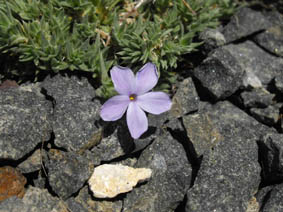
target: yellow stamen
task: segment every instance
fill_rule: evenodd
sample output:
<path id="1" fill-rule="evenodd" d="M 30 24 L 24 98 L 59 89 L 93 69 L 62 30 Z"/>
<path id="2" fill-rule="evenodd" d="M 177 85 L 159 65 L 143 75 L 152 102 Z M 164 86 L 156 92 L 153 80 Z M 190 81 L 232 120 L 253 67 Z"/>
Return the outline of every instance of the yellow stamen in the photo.
<path id="1" fill-rule="evenodd" d="M 129 96 L 129 98 L 132 102 L 133 101 L 136 99 L 136 95 L 134 94 L 133 94 Z"/>

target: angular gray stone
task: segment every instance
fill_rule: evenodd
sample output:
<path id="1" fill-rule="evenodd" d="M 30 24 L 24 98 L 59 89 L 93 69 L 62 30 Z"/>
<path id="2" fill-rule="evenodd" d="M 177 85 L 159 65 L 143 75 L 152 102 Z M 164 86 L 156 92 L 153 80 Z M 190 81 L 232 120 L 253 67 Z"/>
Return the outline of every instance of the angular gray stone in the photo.
<path id="1" fill-rule="evenodd" d="M 88 209 L 83 207 L 83 205 L 76 201 L 75 198 L 71 197 L 72 198 L 67 199 L 65 202 L 68 208 L 71 212 L 89 212 L 89 210 Z"/>
<path id="2" fill-rule="evenodd" d="M 282 57 L 283 55 L 283 26 L 282 26 L 276 25 L 278 26 L 273 26 L 269 28 L 264 32 L 259 34 L 254 38 L 255 42 L 264 48 L 273 53 L 277 55 Z"/>
<path id="3" fill-rule="evenodd" d="M 282 134 L 274 133 L 267 133 L 259 139 L 259 147 L 260 163 L 262 164 L 263 172 L 262 171 L 263 177 L 263 181 L 270 184 L 273 183 L 277 183 L 283 180 L 283 160 L 282 156 L 283 152 L 283 136 Z"/>
<path id="4" fill-rule="evenodd" d="M 51 102 L 47 101 L 44 96 L 40 93 L 40 89 L 37 84 L 28 85 L 4 89 L 0 89 L 0 159 L 8 159 L 17 160 L 29 153 L 40 143 L 46 141 L 50 138 L 51 131 L 51 127 L 49 119 L 52 111 L 52 106 Z"/>
<path id="5" fill-rule="evenodd" d="M 210 52 L 210 51 L 219 47 L 225 44 L 226 42 L 226 40 L 224 36 L 220 31 L 220 29 L 217 29 L 209 28 L 200 33 L 199 39 L 203 41 L 203 45 L 202 46 L 206 53 Z"/>
<path id="6" fill-rule="evenodd" d="M 247 87 L 250 86 L 255 87 L 253 86 L 255 79 L 252 78 L 256 78 L 263 86 L 267 86 L 275 77 L 283 74 L 283 59 L 271 55 L 263 50 L 251 41 L 247 41 L 238 45 L 231 44 L 224 47 L 236 60 L 244 70 L 246 74 L 243 80 L 243 85 Z"/>
<path id="7" fill-rule="evenodd" d="M 180 119 L 174 118 L 176 119 L 171 119 L 167 124 L 166 122 L 166 127 L 167 127 L 174 131 L 178 133 L 180 132 L 184 132 L 185 131 L 182 125 L 182 121 L 181 123 Z"/>
<path id="8" fill-rule="evenodd" d="M 187 190 L 190 184 L 192 168 L 188 161 L 185 151 L 180 143 L 173 139 L 169 133 L 166 133 L 159 137 L 149 146 L 144 150 L 138 160 L 136 167 L 143 167 L 153 169 L 152 177 L 149 182 L 136 188 L 125 197 L 124 202 L 123 212 L 173 212 L 181 201 L 182 201 Z"/>
<path id="9" fill-rule="evenodd" d="M 93 101 L 82 101 L 78 99 L 69 99 L 67 100 L 55 105 L 54 112 L 54 118 L 52 123 L 53 129 L 55 136 L 55 144 L 60 147 L 63 147 L 70 151 L 78 151 L 90 142 L 92 138 L 95 134 L 99 132 L 99 128 L 95 126 L 95 121 L 99 120 L 100 103 L 96 100 L 92 102 Z"/>
<path id="10" fill-rule="evenodd" d="M 272 190 L 274 186 L 267 186 L 262 188 L 255 194 L 255 196 L 257 201 L 259 205 L 259 208 L 263 208 L 262 207 L 265 203 L 267 198 L 268 198 L 269 195 L 271 190 Z"/>
<path id="11" fill-rule="evenodd" d="M 271 191 L 270 190 L 266 196 L 265 201 L 265 202 L 262 206 L 260 211 L 264 212 L 268 212 L 283 211 L 283 184 L 279 184 L 279 185 L 274 186 Z"/>
<path id="12" fill-rule="evenodd" d="M 212 126 L 217 128 L 218 132 L 224 139 L 218 142 L 215 146 L 206 152 L 203 156 L 202 162 L 193 186 L 187 193 L 187 197 L 186 212 L 221 211 L 225 212 L 232 211 L 246 211 L 249 202 L 258 188 L 260 181 L 260 166 L 258 162 L 258 156 L 257 141 L 261 135 L 272 130 L 265 126 L 260 124 L 255 120 L 239 109 L 228 102 L 220 102 L 215 105 L 205 108 L 202 112 L 208 115 L 211 121 Z"/>
<path id="13" fill-rule="evenodd" d="M 250 111 L 253 117 L 256 119 L 260 122 L 271 126 L 275 124 L 279 121 L 280 117 L 279 111 L 281 106 L 282 106 L 281 104 L 278 104 L 274 105 L 270 105 L 266 108 L 251 108 Z"/>
<path id="14" fill-rule="evenodd" d="M 273 94 L 269 93 L 266 89 L 262 88 L 256 88 L 249 91 L 245 91 L 240 94 L 242 95 L 240 95 L 243 101 L 244 106 L 247 107 L 254 107 L 263 108 L 268 106 L 272 104 L 275 96 L 275 94 Z"/>
<path id="15" fill-rule="evenodd" d="M 54 197 L 46 190 L 41 189 L 33 187 L 29 187 L 26 192 L 24 197 L 21 199 L 14 197 L 5 200 L 0 203 L 0 212 L 40 212 L 59 212 L 68 211 L 68 209 L 64 202 L 60 200 L 56 197 Z"/>
<path id="16" fill-rule="evenodd" d="M 134 142 L 131 140 L 126 138 L 126 139 L 121 138 L 121 136 L 118 136 L 118 132 L 116 132 L 120 129 L 116 129 L 114 133 L 108 137 L 102 138 L 101 142 L 90 151 L 95 155 L 99 156 L 100 160 L 103 161 L 109 161 L 124 155 L 131 153 L 131 151 L 135 148 L 134 146 Z M 119 125 L 118 128 L 120 128 Z"/>
<path id="17" fill-rule="evenodd" d="M 44 149 L 37 149 L 33 154 L 17 166 L 17 170 L 18 168 L 21 172 L 22 173 L 28 173 L 36 171 L 41 169 L 43 165 L 43 161 L 45 161 L 47 155 Z"/>
<path id="18" fill-rule="evenodd" d="M 71 152 L 67 153 L 57 150 L 50 150 L 48 154 L 50 160 L 46 163 L 46 167 L 48 170 L 48 177 L 49 183 L 55 193 L 63 199 L 65 199 L 69 197 L 80 189 L 91 175 L 90 165 L 87 159 L 80 155 Z"/>
<path id="19" fill-rule="evenodd" d="M 93 101 L 94 95 L 94 88 L 91 87 L 87 80 L 83 78 L 80 80 L 75 77 L 60 76 L 59 74 L 54 77 L 45 79 L 41 86 L 46 90 L 47 94 L 54 99 L 54 108 L 52 126 L 55 136 L 55 143 L 58 147 L 62 147 L 70 151 L 78 151 L 87 146 L 92 142 L 92 138 L 96 136 L 100 129 L 94 123 L 100 119 L 99 113 L 101 105 L 99 101 L 95 99 Z"/>
<path id="20" fill-rule="evenodd" d="M 12 197 L 0 202 L 0 212 L 20 212 L 18 211 L 25 212 L 30 212 L 30 207 L 24 204 L 22 200 L 22 199 L 19 198 L 15 196 L 12 196 Z"/>
<path id="21" fill-rule="evenodd" d="M 91 196 L 87 186 L 86 186 L 82 188 L 79 193 L 75 198 L 76 203 L 80 205 L 83 208 L 88 211 L 103 212 L 120 212 L 122 211 L 122 207 L 123 205 L 121 200 L 117 200 L 113 199 L 112 201 L 100 200 L 98 200 L 94 198 Z M 67 199 L 67 204 L 69 205 L 68 201 Z"/>
<path id="22" fill-rule="evenodd" d="M 203 61 L 201 65 L 196 68 L 193 73 L 196 78 L 200 81 L 203 87 L 207 88 L 214 98 L 218 99 L 222 99 L 228 97 L 234 93 L 242 84 L 244 73 L 243 68 L 239 64 L 235 57 L 224 47 L 221 47 L 213 51 L 212 51 L 208 58 Z"/>
<path id="23" fill-rule="evenodd" d="M 258 32 L 267 28 L 270 24 L 269 22 L 261 13 L 248 8 L 241 8 L 240 10 L 236 12 L 231 19 L 231 21 L 223 28 L 222 33 L 223 33 L 227 43 L 246 37 L 254 33 Z"/>
<path id="24" fill-rule="evenodd" d="M 271 24 L 270 25 L 265 31 L 254 36 L 254 41 L 259 45 L 270 52 L 277 55 L 282 57 L 283 55 L 283 15 L 276 11 L 272 12 L 270 12 L 266 14 L 267 19 L 269 20 Z"/>
<path id="25" fill-rule="evenodd" d="M 219 142 L 223 140 L 223 136 L 219 133 L 219 131 L 212 122 L 210 118 L 207 114 L 199 113 L 194 114 L 188 115 L 183 117 L 183 122 L 186 129 L 187 135 L 190 140 L 192 143 L 197 157 L 200 157 L 206 151 L 214 146 Z"/>
<path id="26" fill-rule="evenodd" d="M 198 110 L 199 102 L 200 101 L 195 87 L 193 82 L 191 78 L 188 78 L 182 81 L 176 93 L 172 99 L 172 106 L 170 111 L 169 111 L 172 116 L 176 118 L 179 118 L 184 115 L 191 112 L 196 111 Z"/>
<path id="27" fill-rule="evenodd" d="M 271 25 L 283 25 L 283 15 L 279 12 L 277 10 L 265 11 L 266 10 L 262 11 L 263 16 L 264 15 Z"/>

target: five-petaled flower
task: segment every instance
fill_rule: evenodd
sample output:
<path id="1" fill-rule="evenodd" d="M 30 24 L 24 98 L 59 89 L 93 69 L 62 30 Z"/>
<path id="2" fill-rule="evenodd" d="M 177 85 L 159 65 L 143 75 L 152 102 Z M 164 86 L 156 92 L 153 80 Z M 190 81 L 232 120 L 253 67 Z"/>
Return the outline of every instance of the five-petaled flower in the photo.
<path id="1" fill-rule="evenodd" d="M 127 110 L 127 123 L 131 136 L 135 139 L 139 138 L 148 128 L 148 121 L 146 115 L 144 111 L 153 114 L 160 114 L 167 111 L 171 108 L 171 101 L 169 97 L 166 93 L 162 92 L 149 92 L 157 83 L 158 79 L 158 74 L 155 65 L 151 63 L 147 63 L 139 70 L 135 77 L 131 69 L 125 67 L 115 66 L 110 71 L 111 76 L 115 89 L 118 93 L 120 94 L 111 98 L 104 103 L 101 109 L 100 115 L 104 121 L 114 121 L 120 119 Z"/>

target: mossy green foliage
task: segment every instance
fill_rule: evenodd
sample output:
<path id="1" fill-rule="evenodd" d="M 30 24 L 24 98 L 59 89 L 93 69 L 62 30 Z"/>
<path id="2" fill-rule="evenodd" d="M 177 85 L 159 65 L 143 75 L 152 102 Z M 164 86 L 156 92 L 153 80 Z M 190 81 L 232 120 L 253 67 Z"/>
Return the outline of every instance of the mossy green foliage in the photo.
<path id="1" fill-rule="evenodd" d="M 174 81 L 175 77 L 174 71 L 182 60 L 182 56 L 195 50 L 202 43 L 194 42 L 196 35 L 208 27 L 216 27 L 221 19 L 230 15 L 234 12 L 236 4 L 231 0 L 148 0 L 136 8 L 141 1 L 123 0 L 0 0 L 0 54 L 15 56 L 19 63 L 33 64 L 29 71 L 36 79 L 36 75 L 46 70 L 55 72 L 64 71 L 73 71 L 90 72 L 98 83 L 97 93 L 104 98 L 113 95 L 113 86 L 107 72 L 112 66 L 117 64 L 130 67 L 136 71 L 144 64 L 149 61 L 156 63 L 162 79 L 160 87 L 164 90 L 168 89 L 170 84 Z M 20 70 L 12 73 L 21 75 Z"/>

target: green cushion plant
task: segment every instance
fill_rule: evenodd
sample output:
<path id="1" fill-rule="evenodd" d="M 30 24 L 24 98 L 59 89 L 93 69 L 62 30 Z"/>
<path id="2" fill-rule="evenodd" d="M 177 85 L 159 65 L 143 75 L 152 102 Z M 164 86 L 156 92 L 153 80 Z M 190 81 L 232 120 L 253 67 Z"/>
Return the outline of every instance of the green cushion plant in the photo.
<path id="1" fill-rule="evenodd" d="M 16 76 L 21 80 L 26 75 L 32 76 L 36 80 L 38 75 L 46 71 L 53 72 L 68 71 L 89 72 L 97 83 L 97 94 L 105 98 L 114 95 L 113 85 L 108 75 L 109 69 L 114 65 L 118 64 L 130 67 L 136 72 L 143 64 L 149 61 L 153 62 L 157 67 L 161 77 L 159 89 L 166 90 L 175 79 L 175 70 L 185 54 L 195 51 L 201 43 L 193 41 L 197 34 L 209 27 L 215 27 L 219 25 L 221 19 L 230 16 L 236 10 L 236 5 L 233 0 L 158 0 L 152 1 L 112 0 L 5 0 L 0 0 L 0 56 L 8 60 L 4 71 Z M 14 62 L 8 63 L 9 59 Z M 24 66 L 29 68 L 18 68 Z"/>

